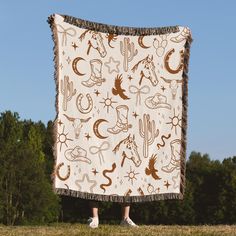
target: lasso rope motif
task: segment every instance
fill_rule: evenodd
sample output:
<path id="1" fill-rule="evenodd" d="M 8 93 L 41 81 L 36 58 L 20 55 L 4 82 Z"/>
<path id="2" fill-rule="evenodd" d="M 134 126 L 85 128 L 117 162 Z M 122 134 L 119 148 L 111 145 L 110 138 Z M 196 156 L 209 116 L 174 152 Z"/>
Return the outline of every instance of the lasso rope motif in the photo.
<path id="1" fill-rule="evenodd" d="M 139 100 L 139 105 L 141 105 L 141 94 L 148 94 L 150 91 L 150 87 L 146 85 L 145 85 L 140 88 L 139 88 L 134 85 L 130 85 L 129 88 L 129 92 L 133 94 L 136 94 L 136 107 Z"/>
<path id="2" fill-rule="evenodd" d="M 98 154 L 100 162 L 100 164 L 101 166 L 103 161 L 103 163 L 105 162 L 104 157 L 102 151 L 108 150 L 110 147 L 110 146 L 109 142 L 105 141 L 99 146 L 91 146 L 89 149 L 90 153 L 93 154 Z"/>
<path id="3" fill-rule="evenodd" d="M 66 46 L 67 44 L 67 37 L 68 35 L 74 37 L 76 34 L 76 30 L 71 27 L 66 29 L 60 25 L 58 23 L 57 26 L 58 28 L 57 29 L 58 33 L 61 33 L 62 35 L 62 46 Z M 60 27 L 60 31 L 59 29 Z"/>

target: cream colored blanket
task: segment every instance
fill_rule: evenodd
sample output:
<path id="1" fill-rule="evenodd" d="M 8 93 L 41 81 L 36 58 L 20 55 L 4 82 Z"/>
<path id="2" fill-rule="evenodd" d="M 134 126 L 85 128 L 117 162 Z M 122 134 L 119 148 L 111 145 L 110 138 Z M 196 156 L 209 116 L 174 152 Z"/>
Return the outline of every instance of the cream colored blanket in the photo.
<path id="1" fill-rule="evenodd" d="M 185 182 L 185 161 L 187 117 L 187 71 L 191 38 L 190 30 L 186 27 L 176 26 L 156 28 L 138 28 L 113 26 L 86 21 L 69 16 L 57 15 L 51 15 L 48 20 L 52 29 L 55 46 L 55 77 L 57 93 L 56 100 L 57 116 L 54 123 L 55 139 L 54 153 L 55 157 L 54 180 L 54 188 L 57 193 L 89 199 L 119 202 L 132 202 L 151 201 L 163 199 L 183 198 Z"/>

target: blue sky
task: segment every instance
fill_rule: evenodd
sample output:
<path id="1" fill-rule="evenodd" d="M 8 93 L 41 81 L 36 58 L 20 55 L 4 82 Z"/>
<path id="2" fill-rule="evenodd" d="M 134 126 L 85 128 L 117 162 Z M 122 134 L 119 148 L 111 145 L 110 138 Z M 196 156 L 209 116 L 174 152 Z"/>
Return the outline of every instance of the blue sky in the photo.
<path id="1" fill-rule="evenodd" d="M 189 97 L 188 120 L 188 141 L 187 154 L 194 150 L 203 153 L 208 153 L 212 159 L 222 159 L 236 154 L 236 91 L 236 80 L 235 76 L 236 66 L 236 23 L 236 1 L 232 0 L 223 1 L 217 0 L 200 0 L 196 1 L 178 0 L 161 1 L 155 0 L 120 0 L 114 1 L 102 0 L 98 1 L 80 0 L 42 0 L 38 1 L 26 0 L 17 1 L 9 0 L 0 0 L 0 112 L 7 110 L 17 111 L 22 119 L 42 120 L 44 123 L 55 118 L 55 85 L 53 75 L 54 71 L 53 56 L 53 43 L 49 26 L 46 21 L 49 15 L 54 13 L 65 14 L 93 21 L 111 24 L 128 26 L 151 27 L 179 25 L 187 26 L 191 28 L 194 41 L 192 45 L 189 72 Z"/>

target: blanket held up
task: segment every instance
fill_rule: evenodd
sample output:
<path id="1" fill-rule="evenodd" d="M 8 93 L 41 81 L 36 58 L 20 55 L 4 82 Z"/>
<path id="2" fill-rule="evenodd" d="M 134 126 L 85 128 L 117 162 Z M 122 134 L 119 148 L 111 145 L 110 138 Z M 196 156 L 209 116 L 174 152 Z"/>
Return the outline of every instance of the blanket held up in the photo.
<path id="1" fill-rule="evenodd" d="M 138 202 L 168 199 L 182 199 L 184 194 L 185 180 L 185 162 L 186 150 L 188 65 L 191 40 L 190 28 L 179 26 L 148 28 L 122 27 L 97 23 L 83 20 L 69 16 L 56 14 L 49 17 L 48 21 L 52 30 L 55 56 L 56 108 L 57 114 L 54 123 L 54 151 L 55 163 L 53 175 L 55 193 L 99 201 L 128 202 Z"/>

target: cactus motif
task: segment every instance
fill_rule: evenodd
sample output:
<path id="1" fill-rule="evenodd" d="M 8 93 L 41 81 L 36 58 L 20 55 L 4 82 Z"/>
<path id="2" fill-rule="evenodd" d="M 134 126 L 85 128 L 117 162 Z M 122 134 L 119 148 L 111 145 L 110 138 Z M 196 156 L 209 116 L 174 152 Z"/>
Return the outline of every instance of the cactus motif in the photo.
<path id="1" fill-rule="evenodd" d="M 135 55 L 136 56 L 138 52 L 138 50 L 136 49 L 134 49 L 134 44 L 132 41 L 130 44 L 130 39 L 125 37 L 123 41 L 124 42 L 120 41 L 120 51 L 121 53 L 124 57 L 123 67 L 126 72 L 128 71 L 128 63 L 132 61 Z"/>
<path id="2" fill-rule="evenodd" d="M 148 114 L 144 114 L 143 117 L 143 122 L 140 118 L 139 121 L 139 132 L 140 136 L 144 139 L 143 142 L 143 155 L 146 159 L 149 155 L 148 153 L 149 145 L 150 145 L 154 142 L 155 138 L 159 135 L 159 131 L 160 130 L 156 129 L 155 122 L 154 120 L 150 121 L 150 115 Z"/>
<path id="3" fill-rule="evenodd" d="M 62 79 L 61 81 L 61 92 L 63 96 L 63 110 L 66 111 L 67 109 L 67 102 L 71 100 L 72 96 L 74 96 L 76 93 L 76 89 L 73 89 L 73 84 L 72 80 L 70 83 L 69 78 L 69 76 L 64 76 L 64 83 Z"/>

